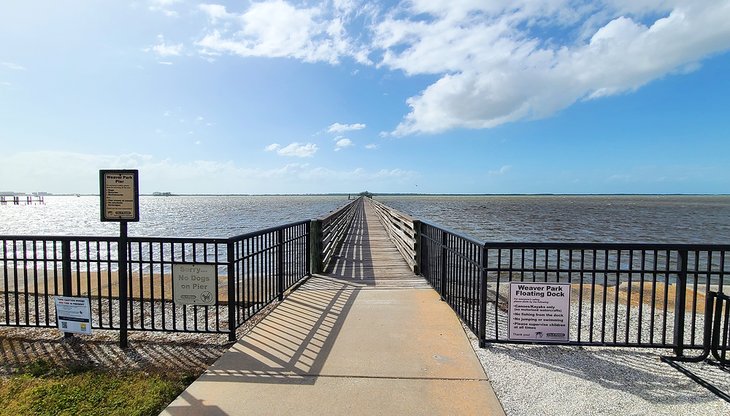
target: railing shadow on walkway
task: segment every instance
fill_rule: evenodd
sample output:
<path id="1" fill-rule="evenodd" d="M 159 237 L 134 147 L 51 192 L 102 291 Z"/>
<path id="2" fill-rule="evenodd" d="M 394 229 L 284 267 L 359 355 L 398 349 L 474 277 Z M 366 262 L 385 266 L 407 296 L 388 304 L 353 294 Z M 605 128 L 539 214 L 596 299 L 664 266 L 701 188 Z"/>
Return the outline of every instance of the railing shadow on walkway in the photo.
<path id="1" fill-rule="evenodd" d="M 201 377 L 201 381 L 212 382 L 260 383 L 314 385 L 328 357 L 360 290 L 374 284 L 367 271 L 373 268 L 367 230 L 367 223 L 363 212 L 359 212 L 353 222 L 351 231 L 339 250 L 331 273 L 314 276 L 293 293 L 250 332 L 231 348 L 231 352 L 223 357 Z"/>

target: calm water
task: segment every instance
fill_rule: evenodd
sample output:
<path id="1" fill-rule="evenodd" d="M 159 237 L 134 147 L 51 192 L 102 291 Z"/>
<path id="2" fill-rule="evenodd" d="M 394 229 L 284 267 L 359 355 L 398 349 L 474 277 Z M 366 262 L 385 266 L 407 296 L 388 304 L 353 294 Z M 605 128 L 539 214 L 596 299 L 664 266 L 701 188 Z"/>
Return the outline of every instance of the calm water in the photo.
<path id="1" fill-rule="evenodd" d="M 430 219 L 439 224 L 474 237 L 479 240 L 547 242 L 560 241 L 593 242 L 706 243 L 730 244 L 730 196 L 467 196 L 461 197 L 413 196 L 409 197 L 382 197 L 378 199 L 394 208 L 418 218 Z"/>
<path id="2" fill-rule="evenodd" d="M 656 242 L 665 243 L 730 243 L 730 196 L 439 196 L 384 196 L 376 199 L 413 216 L 431 221 L 482 240 L 498 241 Z M 174 196 L 170 197 L 140 197 L 141 222 L 129 224 L 129 235 L 145 236 L 227 237 L 289 222 L 318 217 L 346 203 L 346 196 L 228 196 L 224 197 Z M 118 235 L 118 224 L 99 222 L 99 198 L 94 196 L 82 197 L 46 197 L 46 205 L 24 206 L 0 205 L 0 235 L 17 234 L 38 235 Z"/>

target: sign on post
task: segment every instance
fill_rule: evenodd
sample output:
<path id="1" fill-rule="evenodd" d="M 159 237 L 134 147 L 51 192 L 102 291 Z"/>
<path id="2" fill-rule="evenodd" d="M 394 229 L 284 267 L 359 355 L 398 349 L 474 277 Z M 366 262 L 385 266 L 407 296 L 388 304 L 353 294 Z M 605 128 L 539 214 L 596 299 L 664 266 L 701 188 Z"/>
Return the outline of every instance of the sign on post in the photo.
<path id="1" fill-rule="evenodd" d="M 91 334 L 91 320 L 89 298 L 56 296 L 55 301 L 57 321 L 59 330 L 63 332 L 85 334 Z"/>
<path id="2" fill-rule="evenodd" d="M 570 304 L 570 296 L 571 288 L 570 284 L 554 283 L 532 283 L 510 282 L 509 316 L 509 339 L 514 340 L 549 342 L 569 342 Z"/>
<path id="3" fill-rule="evenodd" d="M 216 266 L 211 264 L 178 263 L 172 265 L 172 273 L 174 296 L 174 303 L 184 305 L 205 305 L 210 306 L 214 305 L 216 300 L 217 284 L 215 273 L 216 271 Z"/>
<path id="4" fill-rule="evenodd" d="M 139 195 L 138 174 L 138 170 L 100 170 L 101 221 L 130 221 L 134 222 L 139 221 Z"/>

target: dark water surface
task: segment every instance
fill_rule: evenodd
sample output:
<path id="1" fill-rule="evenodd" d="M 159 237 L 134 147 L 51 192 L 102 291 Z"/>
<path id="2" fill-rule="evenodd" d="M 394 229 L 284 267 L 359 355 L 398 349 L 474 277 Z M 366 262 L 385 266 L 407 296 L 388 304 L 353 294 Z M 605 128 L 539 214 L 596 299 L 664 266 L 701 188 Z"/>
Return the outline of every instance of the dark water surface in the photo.
<path id="1" fill-rule="evenodd" d="M 388 205 L 412 216 L 432 221 L 480 240 L 495 241 L 536 242 L 639 242 L 662 243 L 711 243 L 730 244 L 730 196 L 407 196 L 385 196 L 376 198 Z"/>

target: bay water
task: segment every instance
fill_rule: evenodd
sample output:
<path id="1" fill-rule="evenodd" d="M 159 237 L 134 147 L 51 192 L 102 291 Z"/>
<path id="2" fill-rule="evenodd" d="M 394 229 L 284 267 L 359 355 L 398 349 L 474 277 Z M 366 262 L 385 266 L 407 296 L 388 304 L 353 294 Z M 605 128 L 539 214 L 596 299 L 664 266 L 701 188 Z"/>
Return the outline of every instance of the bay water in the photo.
<path id="1" fill-rule="evenodd" d="M 711 243 L 730 244 L 730 196 L 463 196 L 406 196 L 387 195 L 375 197 L 380 201 L 411 216 L 438 224 L 470 236 L 481 241 L 554 242 L 562 241 L 585 242 Z M 228 237 L 291 222 L 320 217 L 348 202 L 347 196 L 313 196 L 141 196 L 140 201 L 140 222 L 129 224 L 129 236 L 178 237 Z M 118 224 L 100 222 L 99 196 L 47 196 L 43 205 L 0 205 L 0 235 L 88 235 L 111 236 L 118 235 Z"/>

